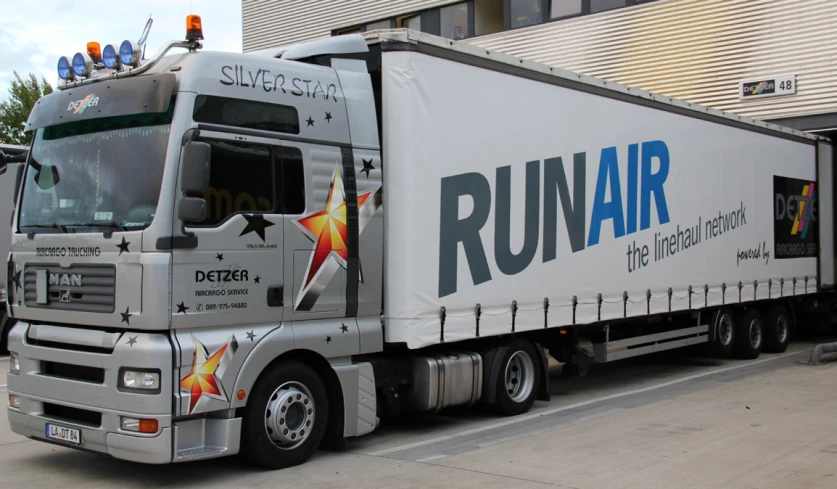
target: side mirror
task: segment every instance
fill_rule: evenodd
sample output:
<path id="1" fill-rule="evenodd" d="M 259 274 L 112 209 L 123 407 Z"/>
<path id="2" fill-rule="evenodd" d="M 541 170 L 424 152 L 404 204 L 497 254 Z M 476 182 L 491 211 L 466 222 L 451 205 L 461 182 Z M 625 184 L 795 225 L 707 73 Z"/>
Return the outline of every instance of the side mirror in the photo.
<path id="1" fill-rule="evenodd" d="M 185 197 L 180 200 L 179 207 L 178 216 L 181 221 L 185 223 L 198 223 L 204 221 L 207 213 L 206 202 L 203 198 L 191 197 Z"/>
<path id="2" fill-rule="evenodd" d="M 190 141 L 184 147 L 181 165 L 182 169 L 181 182 L 181 189 L 184 194 L 196 194 L 203 195 L 207 190 L 209 186 L 211 153 L 210 145 L 204 142 Z"/>

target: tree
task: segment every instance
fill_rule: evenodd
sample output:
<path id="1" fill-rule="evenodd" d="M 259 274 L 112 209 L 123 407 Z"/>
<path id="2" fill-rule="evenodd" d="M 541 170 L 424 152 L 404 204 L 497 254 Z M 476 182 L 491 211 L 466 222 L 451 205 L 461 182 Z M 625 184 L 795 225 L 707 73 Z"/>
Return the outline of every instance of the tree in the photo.
<path id="1" fill-rule="evenodd" d="M 7 144 L 28 145 L 31 140 L 31 134 L 24 134 L 24 124 L 27 120 L 32 109 L 37 101 L 43 96 L 54 92 L 51 86 L 43 77 L 40 84 L 34 74 L 30 73 L 27 80 L 22 79 L 15 70 L 14 74 L 15 80 L 12 81 L 9 91 L 9 99 L 0 103 L 0 142 Z"/>

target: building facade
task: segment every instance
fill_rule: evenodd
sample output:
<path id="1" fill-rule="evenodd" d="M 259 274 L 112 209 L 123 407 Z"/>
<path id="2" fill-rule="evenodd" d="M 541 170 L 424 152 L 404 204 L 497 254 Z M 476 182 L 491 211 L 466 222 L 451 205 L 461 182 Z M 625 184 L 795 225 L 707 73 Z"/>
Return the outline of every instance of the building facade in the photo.
<path id="1" fill-rule="evenodd" d="M 830 54 L 837 41 L 837 1 L 827 0 L 408 0 L 242 0 L 244 52 L 346 33 L 389 28 L 410 28 L 650 91 L 754 118 L 763 119 L 809 131 L 832 135 L 837 126 L 837 59 Z"/>

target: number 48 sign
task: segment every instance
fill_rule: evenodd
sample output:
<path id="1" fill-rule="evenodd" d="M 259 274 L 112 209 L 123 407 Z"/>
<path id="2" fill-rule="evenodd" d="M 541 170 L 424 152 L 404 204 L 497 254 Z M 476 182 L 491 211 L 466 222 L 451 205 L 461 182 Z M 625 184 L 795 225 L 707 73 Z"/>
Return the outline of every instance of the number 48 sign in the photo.
<path id="1" fill-rule="evenodd" d="M 740 82 L 739 87 L 739 98 L 742 100 L 787 95 L 791 95 L 796 93 L 796 84 L 795 75 L 788 75 L 762 79 L 755 81 Z"/>

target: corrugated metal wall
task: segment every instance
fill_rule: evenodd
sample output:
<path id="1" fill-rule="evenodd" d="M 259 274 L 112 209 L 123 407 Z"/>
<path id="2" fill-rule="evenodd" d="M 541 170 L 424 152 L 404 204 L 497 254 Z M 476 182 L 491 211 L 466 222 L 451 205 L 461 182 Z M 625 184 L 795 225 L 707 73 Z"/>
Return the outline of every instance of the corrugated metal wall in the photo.
<path id="1" fill-rule="evenodd" d="M 664 0 L 649 4 L 472 39 L 472 43 L 483 47 L 673 97 L 756 118 L 781 118 L 833 112 L 837 111 L 837 0 Z M 797 95 L 741 101 L 738 97 L 738 82 L 770 76 L 797 74 Z"/>
<path id="2" fill-rule="evenodd" d="M 359 24 L 458 2 L 463 0 L 242 0 L 243 48 L 244 52 L 280 46 L 313 39 L 330 36 L 333 29 Z"/>
<path id="3" fill-rule="evenodd" d="M 837 0 L 661 0 L 652 3 L 470 39 L 471 43 L 536 61 L 751 117 L 769 119 L 837 112 L 837 58 L 832 51 L 837 45 Z M 327 36 L 335 28 L 402 14 L 458 1 L 408 0 L 242 0 L 244 52 Z M 797 74 L 797 95 L 742 101 L 738 99 L 738 83 L 762 77 Z"/>

